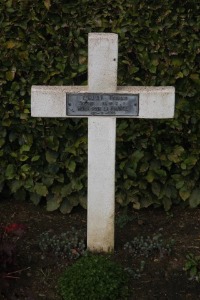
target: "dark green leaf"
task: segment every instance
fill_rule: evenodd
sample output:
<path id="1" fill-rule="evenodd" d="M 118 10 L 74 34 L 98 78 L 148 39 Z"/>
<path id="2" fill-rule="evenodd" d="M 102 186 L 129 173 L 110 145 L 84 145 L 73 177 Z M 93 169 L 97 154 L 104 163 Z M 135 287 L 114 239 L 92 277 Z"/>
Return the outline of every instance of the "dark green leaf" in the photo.
<path id="1" fill-rule="evenodd" d="M 61 213 L 66 214 L 71 212 L 73 207 L 73 203 L 72 205 L 69 200 L 65 198 L 62 202 L 60 206 L 60 209 Z"/>
<path id="2" fill-rule="evenodd" d="M 9 164 L 6 169 L 5 174 L 6 178 L 9 179 L 13 179 L 15 176 L 15 169 L 14 165 L 10 164 Z"/>
<path id="3" fill-rule="evenodd" d="M 200 203 L 200 188 L 198 188 L 194 189 L 194 190 L 190 196 L 189 201 L 190 206 L 193 208 L 197 207 Z"/>
<path id="4" fill-rule="evenodd" d="M 35 186 L 35 191 L 38 195 L 43 196 L 47 196 L 48 192 L 47 187 L 41 183 L 36 183 Z"/>

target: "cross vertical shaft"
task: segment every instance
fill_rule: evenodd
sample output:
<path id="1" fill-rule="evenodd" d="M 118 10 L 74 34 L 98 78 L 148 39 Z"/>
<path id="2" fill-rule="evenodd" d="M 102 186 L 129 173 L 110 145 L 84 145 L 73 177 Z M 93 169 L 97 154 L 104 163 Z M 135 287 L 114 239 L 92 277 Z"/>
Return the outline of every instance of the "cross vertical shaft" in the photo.
<path id="1" fill-rule="evenodd" d="M 116 34 L 104 33 L 89 33 L 88 87 L 80 86 L 32 86 L 31 93 L 31 115 L 34 117 L 68 118 L 75 117 L 79 118 L 81 117 L 88 118 L 88 218 L 87 245 L 89 250 L 99 252 L 103 251 L 108 252 L 114 250 L 114 224 L 115 202 L 115 158 L 116 136 L 116 118 L 137 118 L 160 119 L 173 118 L 175 105 L 175 91 L 174 87 L 148 87 L 129 86 L 117 87 L 118 36 Z"/>
<path id="2" fill-rule="evenodd" d="M 116 137 L 116 117 L 92 117 L 88 117 L 88 203 L 87 246 L 90 251 L 112 251 L 114 248 L 114 224 L 115 202 L 115 159 Z M 117 72 L 118 50 L 118 36 L 115 34 L 94 33 L 96 34 L 89 34 L 88 85 L 88 91 L 92 93 L 111 93 L 116 92 L 117 86 Z"/>

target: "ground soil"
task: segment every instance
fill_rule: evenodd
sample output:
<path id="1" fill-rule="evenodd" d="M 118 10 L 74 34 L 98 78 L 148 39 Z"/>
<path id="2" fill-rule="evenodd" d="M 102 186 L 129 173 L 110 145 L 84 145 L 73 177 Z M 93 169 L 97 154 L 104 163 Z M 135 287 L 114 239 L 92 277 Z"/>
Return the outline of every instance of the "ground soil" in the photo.
<path id="1" fill-rule="evenodd" d="M 136 300 L 156 300 L 167 299 L 171 300 L 186 299 L 200 299 L 200 283 L 190 279 L 184 268 L 187 253 L 193 253 L 200 256 L 200 209 L 193 210 L 189 208 L 174 207 L 168 214 L 160 209 L 148 209 L 139 211 L 129 208 L 126 212 L 121 208 L 116 208 L 115 251 L 111 258 L 127 268 L 137 269 L 140 265 L 141 260 L 145 260 L 145 267 L 141 274 L 140 278 L 136 279 L 132 278 L 130 284 L 131 295 L 130 299 Z M 3 226 L 13 223 L 23 223 L 26 227 L 26 231 L 23 237 L 17 241 L 18 256 L 17 257 L 17 263 L 12 271 L 23 271 L 12 274 L 19 278 L 14 279 L 10 278 L 5 281 L 4 295 L 0 295 L 0 299 L 11 300 L 38 300 L 42 299 L 47 300 L 61 300 L 57 288 L 58 278 L 70 263 L 57 258 L 50 254 L 43 255 L 38 245 L 40 233 L 51 230 L 55 235 L 69 230 L 73 227 L 77 230 L 81 229 L 82 233 L 86 235 L 86 220 L 87 214 L 85 210 L 79 207 L 74 209 L 72 213 L 68 215 L 63 215 L 58 212 L 49 213 L 45 211 L 45 206 L 39 206 L 35 207 L 32 203 L 11 200 L 0 200 L 0 225 Z M 135 257 L 126 250 L 124 250 L 124 244 L 132 240 L 137 236 L 151 236 L 161 232 L 164 240 L 175 239 L 175 244 L 170 255 L 165 254 L 153 253 L 150 257 L 146 258 L 139 255 Z"/>

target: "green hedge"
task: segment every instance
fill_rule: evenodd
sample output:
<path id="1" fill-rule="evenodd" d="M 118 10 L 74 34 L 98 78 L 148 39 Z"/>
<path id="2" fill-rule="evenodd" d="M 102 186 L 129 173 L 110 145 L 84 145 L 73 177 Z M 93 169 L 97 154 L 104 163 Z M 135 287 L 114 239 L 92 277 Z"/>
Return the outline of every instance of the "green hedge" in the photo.
<path id="1" fill-rule="evenodd" d="M 176 89 L 176 114 L 174 120 L 117 120 L 116 201 L 122 205 L 132 202 L 135 208 L 147 207 L 152 204 L 169 209 L 173 203 L 189 203 L 193 208 L 200 204 L 200 118 L 200 42 L 199 38 L 200 22 L 200 4 L 196 1 L 180 1 L 120 0 L 113 1 L 79 0 L 75 1 L 53 0 L 1 0 L 0 11 L 0 86 L 1 103 L 0 110 L 2 118 L 0 125 L 0 186 L 2 191 L 6 191 L 21 199 L 28 197 L 37 205 L 44 196 L 47 200 L 47 209 L 51 211 L 59 208 L 62 213 L 70 212 L 73 206 L 80 204 L 86 207 L 87 179 L 87 120 L 66 119 L 62 120 L 30 117 L 30 89 L 32 85 L 62 85 L 87 85 L 87 37 L 89 32 L 114 32 L 119 34 L 119 60 L 118 85 L 173 85 Z"/>

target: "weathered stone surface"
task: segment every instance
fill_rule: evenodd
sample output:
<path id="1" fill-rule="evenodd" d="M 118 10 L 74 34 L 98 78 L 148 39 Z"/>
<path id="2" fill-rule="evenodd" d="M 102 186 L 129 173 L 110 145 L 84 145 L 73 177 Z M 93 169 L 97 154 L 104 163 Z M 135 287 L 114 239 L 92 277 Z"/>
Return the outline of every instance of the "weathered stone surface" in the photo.
<path id="1" fill-rule="evenodd" d="M 121 117 L 126 118 L 156 118 L 160 119 L 167 118 L 173 118 L 174 114 L 175 100 L 175 87 L 130 87 L 132 86 L 122 87 L 118 86 L 117 89 L 112 91 L 113 92 L 121 94 L 121 93 L 128 94 L 139 94 L 139 116 L 121 116 Z M 32 94 L 31 105 L 31 115 L 34 117 L 73 117 L 66 115 L 66 93 L 83 93 L 94 92 L 86 86 L 85 87 L 81 86 L 33 86 L 31 94 Z M 101 92 L 107 92 L 102 90 Z M 81 117 L 87 117 L 86 115 Z M 119 118 L 120 116 L 116 116 Z"/>

